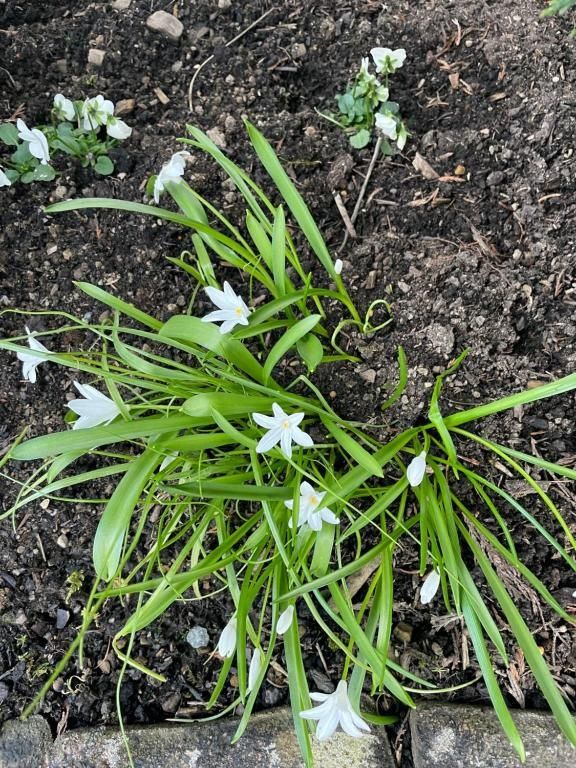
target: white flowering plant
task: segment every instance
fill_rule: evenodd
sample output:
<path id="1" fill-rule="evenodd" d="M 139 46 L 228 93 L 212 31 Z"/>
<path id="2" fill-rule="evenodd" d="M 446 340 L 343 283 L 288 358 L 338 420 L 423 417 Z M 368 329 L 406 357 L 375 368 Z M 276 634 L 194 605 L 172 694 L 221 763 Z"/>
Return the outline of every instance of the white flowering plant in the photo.
<path id="1" fill-rule="evenodd" d="M 356 738 L 394 717 L 362 711 L 361 692 L 386 693 L 407 707 L 415 706 L 415 695 L 437 691 L 416 666 L 402 660 L 392 632 L 400 573 L 415 563 L 414 606 L 440 606 L 466 625 L 486 687 L 509 739 L 521 756 L 525 751 L 504 699 L 496 671 L 509 667 L 507 636 L 519 647 L 567 739 L 576 744 L 576 725 L 543 656 L 513 600 L 501 566 L 505 562 L 565 625 L 575 621 L 520 558 L 502 508 L 518 515 L 527 529 L 539 534 L 568 573 L 576 572 L 574 535 L 550 495 L 545 477 L 576 480 L 576 471 L 486 439 L 465 427 L 471 422 L 576 389 L 576 374 L 482 405 L 445 415 L 439 410 L 442 382 L 463 362 L 464 354 L 438 379 L 431 395 L 427 421 L 382 440 L 383 424 L 354 422 L 330 404 L 309 373 L 349 356 L 333 348 L 325 305 L 367 331 L 309 211 L 263 136 L 249 124 L 250 141 L 283 199 L 278 206 L 201 132 L 191 128 L 187 148 L 211 155 L 232 179 L 249 207 L 243 232 L 185 182 L 188 149 L 173 156 L 150 182 L 149 193 L 157 200 L 167 192 L 180 211 L 116 200 L 76 200 L 50 206 L 49 213 L 90 207 L 111 208 L 163 218 L 190 229 L 194 253 L 171 259 L 195 279 L 189 311 L 161 320 L 92 284 L 77 283 L 78 289 L 107 307 L 111 319 L 96 323 L 57 313 L 37 312 L 37 322 L 60 320 L 52 330 L 40 333 L 27 326 L 24 337 L 1 340 L 0 347 L 16 353 L 29 386 L 54 363 L 70 369 L 67 429 L 18 441 L 1 461 L 38 461 L 42 464 L 20 488 L 6 517 L 38 499 L 73 500 L 73 488 L 104 480 L 115 487 L 102 506 L 93 542 L 94 584 L 84 609 L 79 634 L 40 691 L 43 696 L 77 650 L 82 655 L 84 639 L 105 602 L 116 600 L 129 613 L 112 642 L 119 659 L 162 682 L 162 674 L 139 661 L 139 634 L 175 604 L 221 596 L 223 628 L 206 669 L 214 684 L 205 710 L 216 708 L 232 669 L 238 679 L 237 692 L 221 714 L 242 706 L 236 739 L 244 732 L 266 677 L 281 663 L 286 673 L 296 732 L 306 766 L 313 766 L 311 727 L 321 741 L 340 728 Z M 311 632 L 320 632 L 340 655 L 342 671 L 331 692 L 309 692 L 303 645 Z M 553 522 L 547 521 L 468 457 L 471 445 L 479 447 L 532 489 Z M 409 373 L 404 351 L 398 349 L 399 381 L 381 408 L 388 410 L 402 397 Z M 89 349 L 58 351 L 73 330 L 90 336 Z M 314 276 L 304 270 L 298 252 L 305 247 L 317 258 Z M 289 231 L 283 208 L 295 219 Z M 315 286 L 323 274 L 328 286 Z M 90 456 L 90 469 L 79 459 Z"/>
<path id="2" fill-rule="evenodd" d="M 73 101 L 60 94 L 55 95 L 51 112 L 52 124 L 29 128 L 23 119 L 17 118 L 16 123 L 6 122 L 0 124 L 0 142 L 13 149 L 12 154 L 6 159 L 0 157 L 0 186 L 9 186 L 15 182 L 30 183 L 37 181 L 52 181 L 56 176 L 56 171 L 50 163 L 59 153 L 75 157 L 83 167 L 92 167 L 99 175 L 108 175 L 114 171 L 114 164 L 109 155 L 109 151 L 131 135 L 132 129 L 115 114 L 114 104 L 100 95 L 80 101 Z"/>
<path id="3" fill-rule="evenodd" d="M 359 70 L 352 83 L 344 93 L 337 96 L 338 114 L 323 115 L 342 128 L 348 135 L 351 146 L 357 149 L 363 148 L 371 142 L 374 133 L 381 138 L 380 144 L 383 153 L 389 155 L 394 153 L 394 143 L 400 152 L 404 147 L 409 134 L 400 114 L 398 104 L 390 100 L 389 77 L 404 64 L 406 53 L 404 49 L 373 48 L 370 52 L 370 57 L 363 57 Z M 370 72 L 372 65 L 375 71 Z"/>

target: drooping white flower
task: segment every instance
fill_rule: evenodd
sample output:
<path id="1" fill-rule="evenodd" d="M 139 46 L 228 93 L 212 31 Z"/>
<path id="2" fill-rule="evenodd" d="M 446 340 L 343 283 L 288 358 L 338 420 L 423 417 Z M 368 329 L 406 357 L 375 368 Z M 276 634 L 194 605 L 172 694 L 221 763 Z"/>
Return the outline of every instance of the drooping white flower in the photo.
<path id="1" fill-rule="evenodd" d="M 369 732 L 370 728 L 364 720 L 352 709 L 347 692 L 347 684 L 345 680 L 341 680 L 333 694 L 310 693 L 311 700 L 320 702 L 320 705 L 299 713 L 301 718 L 318 720 L 316 735 L 319 741 L 327 740 L 335 731 L 339 724 L 343 731 L 354 737 L 361 737 L 363 732 Z"/>
<path id="2" fill-rule="evenodd" d="M 82 105 L 81 116 L 83 120 L 83 131 L 88 132 L 95 130 L 101 126 L 107 124 L 109 119 L 113 117 L 114 109 L 114 105 L 112 101 L 106 99 L 100 94 L 95 97 L 86 99 Z"/>
<path id="3" fill-rule="evenodd" d="M 401 48 L 394 50 L 387 48 L 382 48 L 376 47 L 370 51 L 378 73 L 393 73 L 402 66 L 406 58 L 406 50 Z"/>
<path id="4" fill-rule="evenodd" d="M 232 330 L 237 324 L 244 325 L 248 325 L 248 319 L 250 311 L 241 296 L 237 295 L 231 287 L 226 280 L 223 285 L 223 291 L 208 286 L 205 290 L 212 303 L 218 307 L 218 309 L 201 318 L 202 322 L 222 322 L 219 328 L 220 333 L 224 334 Z"/>
<path id="5" fill-rule="evenodd" d="M 232 657 L 236 648 L 237 626 L 237 621 L 236 617 L 232 617 L 221 632 L 217 646 L 217 653 L 223 658 Z"/>
<path id="6" fill-rule="evenodd" d="M 393 116 L 379 112 L 375 116 L 375 121 L 376 127 L 385 137 L 395 141 L 397 138 L 397 121 Z"/>
<path id="7" fill-rule="evenodd" d="M 292 455 L 292 443 L 305 447 L 312 447 L 314 443 L 311 437 L 298 427 L 304 417 L 305 413 L 286 414 L 278 404 L 272 403 L 273 417 L 257 413 L 252 414 L 255 422 L 268 430 L 256 446 L 256 453 L 263 453 L 271 449 L 279 443 L 283 454 L 290 459 Z"/>
<path id="8" fill-rule="evenodd" d="M 74 399 L 68 402 L 68 406 L 74 413 L 78 414 L 80 418 L 75 421 L 73 425 L 73 429 L 79 429 L 88 428 L 109 423 L 120 414 L 120 410 L 113 400 L 90 385 L 83 385 L 75 380 L 74 385 L 82 396 L 82 399 Z"/>
<path id="9" fill-rule="evenodd" d="M 343 268 L 343 264 L 342 260 L 338 258 L 338 259 L 335 260 L 334 265 L 334 270 L 337 275 L 341 274 Z"/>
<path id="10" fill-rule="evenodd" d="M 335 525 L 339 523 L 339 520 L 329 508 L 321 506 L 323 498 L 327 494 L 324 492 L 317 492 L 307 481 L 303 481 L 300 485 L 299 515 L 297 524 L 299 528 L 306 524 L 314 531 L 320 531 L 322 527 L 322 521 Z M 292 511 L 293 508 L 293 500 L 284 501 L 285 506 Z M 291 517 L 288 524 L 291 528 L 293 522 Z"/>
<path id="11" fill-rule="evenodd" d="M 276 628 L 276 632 L 278 635 L 282 635 L 288 630 L 292 623 L 295 611 L 294 605 L 289 605 L 280 615 L 277 622 Z"/>
<path id="12" fill-rule="evenodd" d="M 18 131 L 18 137 L 23 141 L 28 143 L 28 148 L 32 156 L 40 160 L 40 164 L 47 164 L 50 159 L 48 142 L 46 136 L 38 128 L 29 129 L 26 124 L 22 119 L 18 118 L 16 123 Z"/>
<path id="13" fill-rule="evenodd" d="M 56 94 L 53 101 L 53 108 L 58 118 L 72 122 L 76 119 L 76 114 L 73 102 L 62 95 L 64 94 Z"/>
<path id="14" fill-rule="evenodd" d="M 8 177 L 0 167 L 0 187 L 5 186 L 10 186 L 12 182 L 10 180 Z"/>
<path id="15" fill-rule="evenodd" d="M 153 196 L 157 205 L 161 194 L 164 190 L 167 182 L 180 182 L 184 173 L 186 164 L 185 158 L 191 155 L 186 151 L 181 151 L 172 155 L 171 159 L 163 165 L 155 181 Z"/>
<path id="16" fill-rule="evenodd" d="M 249 668 L 248 679 L 248 684 L 246 692 L 248 693 L 254 688 L 261 670 L 264 656 L 261 650 L 257 648 L 253 652 Z"/>
<path id="17" fill-rule="evenodd" d="M 37 340 L 27 327 L 25 327 L 28 342 L 31 352 L 17 352 L 17 358 L 23 363 L 23 378 L 31 383 L 35 383 L 37 379 L 36 369 L 42 363 L 47 362 L 46 358 L 34 354 L 34 351 L 49 353 L 49 351 L 41 342 Z"/>
<path id="18" fill-rule="evenodd" d="M 132 128 L 128 126 L 125 122 L 118 118 L 110 115 L 106 123 L 106 131 L 109 136 L 118 140 L 124 140 L 130 136 L 132 132 Z"/>
<path id="19" fill-rule="evenodd" d="M 420 589 L 420 602 L 424 605 L 430 603 L 438 590 L 440 583 L 440 576 L 437 570 L 433 569 L 426 577 Z"/>
<path id="20" fill-rule="evenodd" d="M 410 485 L 413 487 L 419 486 L 424 477 L 426 470 L 426 451 L 422 451 L 419 455 L 413 458 L 407 468 L 406 475 Z"/>

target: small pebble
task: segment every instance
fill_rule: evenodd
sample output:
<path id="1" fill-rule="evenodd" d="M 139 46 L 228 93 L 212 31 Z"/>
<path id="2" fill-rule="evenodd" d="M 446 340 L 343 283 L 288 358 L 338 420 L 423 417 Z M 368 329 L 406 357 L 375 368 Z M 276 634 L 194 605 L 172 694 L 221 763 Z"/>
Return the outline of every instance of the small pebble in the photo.
<path id="1" fill-rule="evenodd" d="M 186 640 L 192 648 L 197 649 L 207 647 L 210 641 L 209 635 L 205 627 L 201 626 L 195 626 L 187 632 Z"/>
<path id="2" fill-rule="evenodd" d="M 146 26 L 150 29 L 161 34 L 174 41 L 178 41 L 183 34 L 184 28 L 181 21 L 171 14 L 163 10 L 159 10 L 149 16 L 146 21 Z"/>
<path id="3" fill-rule="evenodd" d="M 93 66 L 98 67 L 102 67 L 106 53 L 104 50 L 94 48 L 90 48 L 88 52 L 88 63 Z"/>

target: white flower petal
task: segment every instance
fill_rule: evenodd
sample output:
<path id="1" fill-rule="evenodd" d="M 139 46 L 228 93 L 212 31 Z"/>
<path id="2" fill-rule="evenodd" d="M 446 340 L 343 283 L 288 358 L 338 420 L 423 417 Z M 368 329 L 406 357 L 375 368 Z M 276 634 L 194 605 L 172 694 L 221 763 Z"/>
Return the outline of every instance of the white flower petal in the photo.
<path id="1" fill-rule="evenodd" d="M 322 526 L 322 518 L 319 513 L 315 512 L 308 515 L 307 521 L 309 526 L 313 531 L 317 532 L 321 530 Z"/>
<path id="2" fill-rule="evenodd" d="M 387 138 L 393 140 L 397 140 L 397 122 L 395 118 L 389 115 L 377 113 L 375 117 L 375 124 L 377 129 Z"/>
<path id="3" fill-rule="evenodd" d="M 318 721 L 316 732 L 316 736 L 320 742 L 326 740 L 332 736 L 338 726 L 339 720 L 339 714 L 337 710 L 334 710 L 326 717 Z"/>
<path id="4" fill-rule="evenodd" d="M 308 481 L 302 481 L 300 485 L 300 492 L 301 496 L 312 496 L 316 495 L 315 489 L 313 487 Z"/>
<path id="5" fill-rule="evenodd" d="M 428 574 L 423 583 L 420 592 L 420 602 L 424 605 L 430 603 L 436 594 L 438 590 L 441 581 L 439 572 L 434 569 Z"/>
<path id="6" fill-rule="evenodd" d="M 265 433 L 256 446 L 256 453 L 264 453 L 271 449 L 280 442 L 282 435 L 282 428 L 275 428 Z"/>
<path id="7" fill-rule="evenodd" d="M 280 445 L 282 453 L 289 459 L 292 457 L 292 435 L 290 429 L 283 428 L 281 431 Z"/>
<path id="8" fill-rule="evenodd" d="M 422 451 L 418 456 L 414 457 L 407 468 L 406 475 L 410 485 L 413 487 L 419 486 L 424 477 L 426 470 L 426 452 Z"/>
<path id="9" fill-rule="evenodd" d="M 318 511 L 318 513 L 324 521 L 330 524 L 336 525 L 340 523 L 340 519 L 336 517 L 334 513 L 328 508 L 325 507 Z"/>
<path id="10" fill-rule="evenodd" d="M 343 267 L 343 263 L 341 259 L 337 259 L 334 263 L 334 270 L 337 275 L 340 275 L 342 271 Z"/>
<path id="11" fill-rule="evenodd" d="M 253 653 L 249 668 L 247 692 L 248 694 L 255 686 L 263 664 L 264 656 L 260 649 L 255 649 Z"/>
<path id="12" fill-rule="evenodd" d="M 292 431 L 292 440 L 297 444 L 303 447 L 312 447 L 314 444 L 313 439 L 306 433 L 298 427 L 295 427 Z"/>
<path id="13" fill-rule="evenodd" d="M 272 409 L 274 414 L 275 419 L 286 419 L 287 415 L 284 411 L 277 403 L 273 403 L 272 405 Z"/>
<path id="14" fill-rule="evenodd" d="M 211 302 L 221 309 L 227 310 L 231 309 L 231 303 L 226 296 L 224 292 L 214 287 L 209 286 L 204 289 Z"/>
<path id="15" fill-rule="evenodd" d="M 310 692 L 310 698 L 312 701 L 323 702 L 327 700 L 332 694 L 328 694 L 319 692 Z M 317 708 L 309 711 L 316 711 L 321 708 Z"/>
<path id="16" fill-rule="evenodd" d="M 115 117 L 110 117 L 106 125 L 106 130 L 108 135 L 118 140 L 125 140 L 132 134 L 132 128 L 128 126 L 125 122 Z"/>
<path id="17" fill-rule="evenodd" d="M 276 424 L 276 419 L 273 417 L 258 413 L 253 413 L 252 417 L 256 423 L 260 426 L 270 429 L 275 428 Z"/>
<path id="18" fill-rule="evenodd" d="M 217 646 L 217 651 L 220 656 L 224 658 L 230 657 L 234 654 L 236 647 L 237 621 L 236 617 L 232 617 L 222 631 Z"/>
<path id="19" fill-rule="evenodd" d="M 282 635 L 288 630 L 292 623 L 295 611 L 294 605 L 289 605 L 280 615 L 277 622 L 276 628 L 276 632 L 278 635 Z"/>
<path id="20" fill-rule="evenodd" d="M 76 116 L 73 102 L 62 95 L 64 94 L 56 94 L 53 101 L 53 106 L 58 115 L 69 121 L 74 121 Z"/>
<path id="21" fill-rule="evenodd" d="M 0 170 L 0 187 L 7 186 L 11 186 L 12 183 L 8 177 L 1 168 Z"/>
<path id="22" fill-rule="evenodd" d="M 353 720 L 351 712 L 346 711 L 340 713 L 340 724 L 343 731 L 349 735 L 357 738 L 363 736 L 362 732 L 355 724 Z"/>

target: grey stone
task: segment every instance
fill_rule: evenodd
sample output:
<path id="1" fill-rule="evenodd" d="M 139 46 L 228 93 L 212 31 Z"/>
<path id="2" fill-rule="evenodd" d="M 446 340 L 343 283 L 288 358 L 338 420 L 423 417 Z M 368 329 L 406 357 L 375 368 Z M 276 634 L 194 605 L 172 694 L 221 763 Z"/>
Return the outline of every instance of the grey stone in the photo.
<path id="1" fill-rule="evenodd" d="M 204 648 L 208 646 L 210 641 L 209 634 L 205 627 L 199 625 L 190 629 L 186 636 L 186 640 L 192 648 L 198 649 L 199 648 Z"/>
<path id="2" fill-rule="evenodd" d="M 433 323 L 425 329 L 425 333 L 434 350 L 445 355 L 449 355 L 452 351 L 455 343 L 454 332 L 450 326 L 444 326 L 439 323 Z"/>
<path id="3" fill-rule="evenodd" d="M 186 726 L 165 724 L 159 726 L 129 727 L 127 731 L 134 762 L 140 768 L 245 768 L 304 768 L 296 739 L 290 710 L 282 709 L 253 716 L 243 737 L 234 746 L 230 743 L 239 722 L 228 719 L 205 723 L 192 723 Z M 50 755 L 47 768 L 127 768 L 126 753 L 119 728 L 90 728 L 67 732 L 57 739 Z M 313 741 L 315 764 L 318 768 L 341 768 L 348 765 L 357 768 L 393 768 L 394 764 L 384 728 L 373 728 L 372 733 L 357 739 L 339 732 L 325 742 Z"/>
<path id="4" fill-rule="evenodd" d="M 104 50 L 94 48 L 90 48 L 88 52 L 88 63 L 93 66 L 98 67 L 102 67 L 106 53 Z"/>
<path id="5" fill-rule="evenodd" d="M 487 175 L 486 182 L 488 186 L 499 186 L 504 181 L 505 177 L 504 171 L 496 170 Z"/>
<path id="6" fill-rule="evenodd" d="M 46 721 L 41 716 L 32 716 L 27 721 L 13 720 L 6 721 L 0 730 L 0 768 L 27 768 L 28 766 L 36 768 L 43 768 L 47 767 L 46 754 L 48 749 L 52 742 L 50 729 Z"/>
<path id="7" fill-rule="evenodd" d="M 182 35 L 184 28 L 181 21 L 171 14 L 163 10 L 159 10 L 149 16 L 146 21 L 146 27 L 163 35 L 177 42 Z"/>
<path id="8" fill-rule="evenodd" d="M 462 705 L 444 705 L 425 702 L 419 705 L 410 715 L 414 768 L 518 768 L 522 765 L 517 754 L 508 741 L 493 710 L 488 708 Z M 525 768 L 573 768 L 576 764 L 576 751 L 565 739 L 559 731 L 553 717 L 545 713 L 529 711 L 514 711 L 513 717 L 524 743 L 526 754 Z"/>
<path id="9" fill-rule="evenodd" d="M 131 4 L 132 0 L 113 0 L 112 5 L 112 9 L 120 11 L 129 9 Z"/>

